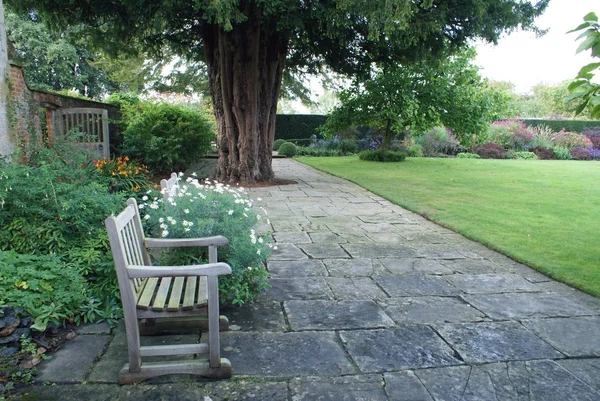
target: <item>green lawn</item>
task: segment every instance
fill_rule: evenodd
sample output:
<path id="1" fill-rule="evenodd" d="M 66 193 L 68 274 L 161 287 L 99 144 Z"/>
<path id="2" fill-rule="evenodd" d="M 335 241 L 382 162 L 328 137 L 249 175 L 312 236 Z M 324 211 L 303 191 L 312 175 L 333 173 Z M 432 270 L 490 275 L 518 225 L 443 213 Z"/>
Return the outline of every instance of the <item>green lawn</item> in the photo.
<path id="1" fill-rule="evenodd" d="M 360 161 L 357 157 L 317 158 L 302 157 L 297 160 L 322 170 L 347 179 L 397 204 L 426 217 L 537 269 L 545 274 L 600 297 L 600 163 L 596 162 L 410 158 L 404 163 L 380 163 Z"/>

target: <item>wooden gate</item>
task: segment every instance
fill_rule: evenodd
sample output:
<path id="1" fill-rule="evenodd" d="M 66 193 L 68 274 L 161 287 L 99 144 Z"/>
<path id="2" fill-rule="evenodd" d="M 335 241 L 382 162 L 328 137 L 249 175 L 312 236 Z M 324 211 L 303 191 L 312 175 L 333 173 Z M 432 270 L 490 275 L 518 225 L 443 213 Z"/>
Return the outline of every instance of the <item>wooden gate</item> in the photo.
<path id="1" fill-rule="evenodd" d="M 110 158 L 109 145 L 108 112 L 104 109 L 87 108 L 72 108 L 68 109 L 59 109 L 54 111 L 54 125 L 58 134 L 69 134 L 82 135 L 78 142 L 88 146 L 93 150 L 98 152 L 101 157 Z"/>

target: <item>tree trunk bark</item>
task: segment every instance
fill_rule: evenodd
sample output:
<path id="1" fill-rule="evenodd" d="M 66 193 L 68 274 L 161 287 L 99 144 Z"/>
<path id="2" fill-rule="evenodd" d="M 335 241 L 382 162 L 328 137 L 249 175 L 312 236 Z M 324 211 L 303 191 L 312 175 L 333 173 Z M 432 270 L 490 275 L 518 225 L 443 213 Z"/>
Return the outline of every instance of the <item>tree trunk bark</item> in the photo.
<path id="1" fill-rule="evenodd" d="M 217 125 L 218 164 L 212 178 L 222 182 L 239 182 L 248 183 L 270 181 L 274 176 L 271 164 L 277 102 L 281 86 L 282 76 L 287 50 L 288 41 L 284 34 L 260 25 L 260 10 L 254 2 L 248 2 L 243 11 L 248 18 L 247 22 L 234 25 L 232 30 L 227 32 L 217 25 L 209 25 L 205 26 L 204 45 L 213 107 Z"/>

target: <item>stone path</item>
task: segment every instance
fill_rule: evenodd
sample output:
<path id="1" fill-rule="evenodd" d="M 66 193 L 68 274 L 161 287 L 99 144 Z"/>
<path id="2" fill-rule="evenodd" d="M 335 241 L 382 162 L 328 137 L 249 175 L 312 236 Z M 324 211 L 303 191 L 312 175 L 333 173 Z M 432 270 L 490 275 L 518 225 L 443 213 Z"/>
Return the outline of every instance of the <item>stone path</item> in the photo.
<path id="1" fill-rule="evenodd" d="M 404 401 L 512 400 L 569 401 L 600 400 L 600 300 L 553 281 L 535 271 L 403 209 L 351 183 L 317 171 L 290 160 L 274 160 L 277 177 L 297 180 L 297 185 L 252 189 L 252 197 L 268 210 L 273 235 L 278 247 L 268 266 L 272 276 L 272 289 L 253 305 L 225 310 L 231 321 L 231 331 L 222 334 L 222 351 L 235 368 L 233 380 L 209 382 L 187 377 L 168 377 L 132 386 L 116 385 L 119 368 L 126 362 L 126 344 L 123 330 L 118 328 L 110 335 L 102 325 L 88 328 L 41 367 L 36 383 L 19 395 L 22 399 L 49 400 L 343 400 Z M 199 332 L 173 334 L 168 340 L 198 342 Z M 146 341 L 161 342 L 160 336 Z"/>

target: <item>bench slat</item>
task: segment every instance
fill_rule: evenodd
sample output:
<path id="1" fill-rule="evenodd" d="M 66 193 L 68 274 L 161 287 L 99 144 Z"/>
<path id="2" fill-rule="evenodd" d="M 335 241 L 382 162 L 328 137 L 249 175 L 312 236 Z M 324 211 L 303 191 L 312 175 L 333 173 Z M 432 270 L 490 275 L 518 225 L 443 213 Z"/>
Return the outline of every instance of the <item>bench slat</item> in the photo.
<path id="1" fill-rule="evenodd" d="M 156 296 L 152 305 L 151 309 L 155 311 L 161 311 L 165 310 L 165 305 L 167 300 L 170 287 L 172 279 L 171 277 L 163 277 L 160 283 Z"/>
<path id="2" fill-rule="evenodd" d="M 175 311 L 179 310 L 185 277 L 175 277 L 171 291 L 167 307 L 167 311 Z"/>
<path id="3" fill-rule="evenodd" d="M 141 309 L 149 309 L 155 290 L 159 280 L 158 278 L 148 278 L 141 294 L 137 302 L 137 307 Z"/>
<path id="4" fill-rule="evenodd" d="M 205 306 L 208 304 L 207 281 L 207 277 L 205 276 L 200 276 L 199 278 L 198 289 L 198 294 L 197 301 L 195 306 Z"/>
<path id="5" fill-rule="evenodd" d="M 197 276 L 191 276 L 187 277 L 184 298 L 182 306 L 182 310 L 186 310 L 193 309 L 196 292 L 197 282 Z"/>

